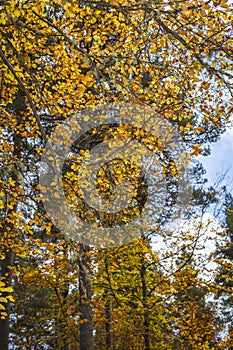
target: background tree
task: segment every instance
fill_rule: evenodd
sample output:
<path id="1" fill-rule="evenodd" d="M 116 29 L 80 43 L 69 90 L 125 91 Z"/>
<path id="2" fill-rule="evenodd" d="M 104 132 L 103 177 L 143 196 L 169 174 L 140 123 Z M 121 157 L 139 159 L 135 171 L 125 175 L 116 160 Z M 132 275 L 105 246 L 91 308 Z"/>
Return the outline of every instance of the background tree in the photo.
<path id="1" fill-rule="evenodd" d="M 192 155 L 198 155 L 204 147 L 204 143 L 215 138 L 224 129 L 231 112 L 232 17 L 230 6 L 224 0 L 217 3 L 198 1 L 170 2 L 160 1 L 153 4 L 149 2 L 99 1 L 25 1 L 10 0 L 1 2 L 1 16 L 0 25 L 1 45 L 0 52 L 1 84 L 1 149 L 3 161 L 1 176 L 1 272 L 6 288 L 3 292 L 3 304 L 8 315 L 0 324 L 1 350 L 8 348 L 10 286 L 12 282 L 14 261 L 20 264 L 21 277 L 15 281 L 20 295 L 26 280 L 31 291 L 29 306 L 36 303 L 35 291 L 41 284 L 47 302 L 53 300 L 52 308 L 57 314 L 49 320 L 48 327 L 53 324 L 54 336 L 52 341 L 47 339 L 47 328 L 43 341 L 61 348 L 71 346 L 69 339 L 62 332 L 62 326 L 73 330 L 71 319 L 80 324 L 80 349 L 93 348 L 93 340 L 89 337 L 89 345 L 82 335 L 82 331 L 93 335 L 92 296 L 90 277 L 94 272 L 89 248 L 75 246 L 73 250 L 71 242 L 67 242 L 65 248 L 73 251 L 66 257 L 60 246 L 66 232 L 56 235 L 53 225 L 47 217 L 38 194 L 38 175 L 39 161 L 48 138 L 58 123 L 66 120 L 78 111 L 109 102 L 129 102 L 141 105 L 149 105 L 179 130 Z M 140 300 L 140 323 L 143 319 L 145 347 L 149 348 L 148 341 L 148 296 L 143 294 L 143 288 L 137 290 Z M 148 257 L 141 254 L 141 265 L 137 262 L 140 272 L 137 276 L 139 282 L 147 280 L 146 289 L 150 287 L 152 271 L 148 268 Z M 77 304 L 85 308 L 79 316 L 67 306 L 74 296 L 74 288 L 79 291 Z M 30 243 L 30 237 L 41 251 L 33 262 L 34 249 Z M 73 272 L 78 282 L 69 281 L 70 261 L 73 261 Z M 25 255 L 29 255 L 31 272 L 25 272 Z M 22 315 L 18 295 L 14 312 Z M 30 334 L 30 346 L 38 346 L 38 336 L 34 341 Z M 128 302 L 127 289 L 122 286 L 122 294 Z M 159 332 L 152 322 L 149 336 L 153 332 Z M 41 235 L 41 241 L 35 241 L 39 230 Z M 32 271 L 32 283 L 26 278 Z M 32 310 L 31 316 L 37 315 L 37 310 Z M 88 323 L 84 316 L 86 311 L 89 316 Z M 50 257 L 54 263 L 47 267 Z M 36 273 L 41 266 L 43 273 Z M 70 316 L 64 317 L 64 309 Z M 45 237 L 45 233 L 53 238 Z M 85 303 L 80 302 L 86 298 Z"/>
<path id="2" fill-rule="evenodd" d="M 232 218 L 233 200 L 232 195 L 228 193 L 226 196 L 224 209 L 225 213 L 226 237 L 226 244 L 222 247 L 218 247 L 217 254 L 218 261 L 219 265 L 216 276 L 216 282 L 218 285 L 220 287 L 216 297 L 219 303 L 220 313 L 225 330 L 228 334 L 225 341 L 224 346 L 228 346 L 229 349 L 231 349 L 233 324 L 232 323 L 232 289 L 233 285 L 232 268 L 232 257 L 233 259 L 232 248 L 233 244 L 232 237 Z"/>

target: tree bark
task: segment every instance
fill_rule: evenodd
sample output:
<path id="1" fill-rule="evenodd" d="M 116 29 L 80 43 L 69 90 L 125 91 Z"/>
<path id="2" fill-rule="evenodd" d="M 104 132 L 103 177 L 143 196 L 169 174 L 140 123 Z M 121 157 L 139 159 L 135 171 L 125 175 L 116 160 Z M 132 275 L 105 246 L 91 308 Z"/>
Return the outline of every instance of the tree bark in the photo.
<path id="1" fill-rule="evenodd" d="M 112 327 L 112 308 L 111 301 L 106 295 L 105 309 L 105 313 L 106 321 L 105 325 L 106 335 L 106 349 L 111 350 L 113 349 L 113 344 Z"/>
<path id="2" fill-rule="evenodd" d="M 149 327 L 150 323 L 149 320 L 149 316 L 147 312 L 145 312 L 144 315 L 144 335 L 143 333 L 144 341 L 144 349 L 146 350 L 150 350 L 150 334 Z"/>
<path id="3" fill-rule="evenodd" d="M 93 333 L 93 326 L 91 302 L 92 298 L 91 274 L 90 271 L 90 259 L 87 253 L 91 250 L 87 246 L 81 245 L 80 248 L 80 255 L 78 260 L 79 270 L 79 294 L 80 294 L 79 298 L 80 324 L 80 350 L 94 350 Z"/>
<path id="4" fill-rule="evenodd" d="M 143 322 L 144 328 L 143 332 L 144 342 L 144 350 L 148 350 L 152 349 L 150 347 L 150 320 L 148 308 L 147 303 L 147 292 L 146 273 L 146 266 L 144 261 L 142 261 L 141 270 L 141 274 L 142 292 L 143 306 L 144 310 L 143 315 Z"/>
<path id="5" fill-rule="evenodd" d="M 10 301 L 5 302 L 7 303 L 1 303 L 4 305 L 7 315 L 5 319 L 0 319 L 0 350 L 8 350 L 9 344 L 9 325 L 10 305 Z M 13 266 L 14 262 L 14 254 L 11 249 L 9 251 L 5 253 L 5 258 L 2 262 L 1 277 L 3 277 L 3 280 L 7 288 L 8 287 L 12 285 L 12 271 L 11 267 Z M 2 293 L 2 297 L 6 297 L 12 293 L 6 292 Z"/>
<path id="6" fill-rule="evenodd" d="M 1 264 L 1 275 L 2 279 L 6 286 L 6 287 L 10 287 L 12 284 L 12 280 L 13 274 L 12 269 L 14 262 L 15 255 L 11 248 L 6 247 L 4 251 L 5 257 Z M 1 303 L 5 306 L 5 311 L 7 315 L 5 319 L 0 319 L 0 350 L 8 350 L 9 344 L 9 339 L 10 325 L 9 321 L 10 317 L 10 300 L 5 303 Z M 14 134 L 13 138 L 14 142 L 13 158 L 20 159 L 21 149 L 21 145 L 22 139 L 20 135 Z M 17 204 L 14 204 L 13 208 L 8 210 L 7 215 L 10 219 L 8 224 L 6 219 L 5 224 L 3 230 L 7 228 L 10 229 L 9 232 L 13 232 L 16 230 L 13 220 L 12 222 L 11 214 L 17 212 Z M 17 167 L 10 170 L 8 174 L 15 182 L 15 186 L 19 186 L 19 176 Z M 12 293 L 6 292 L 1 297 L 6 297 Z M 11 237 L 9 241 L 9 247 L 12 244 Z M 8 243 L 7 238 L 6 239 L 6 243 Z"/>

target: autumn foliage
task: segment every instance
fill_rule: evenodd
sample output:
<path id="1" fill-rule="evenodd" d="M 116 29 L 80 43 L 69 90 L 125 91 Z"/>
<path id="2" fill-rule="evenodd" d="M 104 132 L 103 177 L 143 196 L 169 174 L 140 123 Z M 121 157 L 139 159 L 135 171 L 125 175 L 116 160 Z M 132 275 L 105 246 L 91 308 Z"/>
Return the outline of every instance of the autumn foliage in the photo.
<path id="1" fill-rule="evenodd" d="M 186 249 L 182 247 L 180 257 L 169 253 L 162 257 L 154 241 L 160 235 L 166 239 L 169 234 L 159 221 L 149 230 L 142 230 L 140 237 L 126 245 L 108 248 L 86 246 L 68 238 L 65 231 L 59 230 L 45 211 L 42 200 L 43 189 L 39 184 L 40 163 L 46 144 L 56 127 L 74 115 L 101 105 L 126 103 L 150 107 L 178 132 L 190 157 L 205 153 L 207 144 L 215 140 L 228 124 L 232 109 L 232 62 L 233 52 L 232 23 L 233 19 L 231 2 L 226 0 L 212 1 L 197 0 L 187 1 L 61 0 L 0 0 L 0 70 L 0 135 L 0 272 L 0 350 L 17 349 L 58 349 L 62 350 L 123 349 L 131 350 L 182 349 L 231 349 L 232 329 L 224 324 L 209 299 L 210 294 L 219 299 L 222 293 L 231 294 L 232 290 L 213 281 L 204 280 L 190 251 L 195 250 L 195 237 L 191 242 L 187 236 Z M 106 176 L 107 164 L 100 169 L 96 185 L 102 198 L 111 202 L 115 185 L 130 177 L 135 189 L 134 205 L 120 215 L 99 220 L 100 225 L 123 225 L 139 216 L 148 194 L 144 175 L 129 159 L 110 163 L 110 173 L 115 173 L 115 179 Z M 73 157 L 67 157 L 63 170 L 63 185 L 68 205 L 76 205 L 75 213 L 91 223 L 95 222 L 95 212 L 87 212 L 84 204 L 77 206 L 78 190 L 77 179 L 78 159 L 87 153 L 89 140 L 103 141 L 102 128 L 92 130 L 73 151 Z M 116 141 L 124 135 L 152 144 L 157 151 L 164 149 L 160 143 L 136 128 L 130 130 L 123 125 L 109 128 Z M 226 275 L 231 270 L 232 261 L 216 260 Z M 171 167 L 165 164 L 165 176 L 176 176 Z M 93 114 L 84 112 L 81 128 Z M 213 253 L 208 259 L 216 259 Z"/>

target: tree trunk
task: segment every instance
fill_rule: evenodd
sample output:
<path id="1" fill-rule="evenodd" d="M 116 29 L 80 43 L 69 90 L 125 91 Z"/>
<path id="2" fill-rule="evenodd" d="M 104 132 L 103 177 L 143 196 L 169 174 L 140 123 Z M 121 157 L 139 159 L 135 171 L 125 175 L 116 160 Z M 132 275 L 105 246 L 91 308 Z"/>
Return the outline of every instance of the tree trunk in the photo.
<path id="1" fill-rule="evenodd" d="M 79 270 L 79 291 L 80 297 L 79 301 L 80 321 L 80 350 L 94 350 L 93 333 L 93 326 L 91 302 L 92 298 L 91 274 L 90 271 L 90 259 L 87 254 L 90 250 L 89 247 L 81 245 L 80 248 L 80 255 L 78 260 Z"/>
<path id="2" fill-rule="evenodd" d="M 150 350 L 150 340 L 149 323 L 149 316 L 147 312 L 145 312 L 144 315 L 144 335 L 143 333 L 144 341 L 144 349 L 146 350 Z"/>
<path id="3" fill-rule="evenodd" d="M 69 306 L 69 290 L 70 284 L 68 280 L 66 280 L 63 286 L 57 285 L 55 290 L 57 298 L 58 305 L 55 313 L 60 317 L 55 319 L 56 339 L 55 344 L 55 348 L 61 350 L 69 350 L 71 345 L 70 344 L 70 336 L 69 321 L 69 317 L 67 314 L 67 310 Z M 67 251 L 68 253 L 68 245 L 64 245 L 64 251 L 65 261 L 68 261 L 69 257 Z M 57 273 L 59 266 L 55 260 L 54 269 Z M 64 240 L 65 236 L 60 237 Z"/>
<path id="4" fill-rule="evenodd" d="M 112 327 L 112 309 L 111 300 L 106 296 L 105 308 L 106 324 L 105 322 L 106 338 L 106 349 L 111 350 L 113 349 L 113 344 Z"/>
<path id="5" fill-rule="evenodd" d="M 12 278 L 13 274 L 12 272 L 12 268 L 14 264 L 14 260 L 15 254 L 10 248 L 6 248 L 4 252 L 5 253 L 5 257 L 1 264 L 1 276 L 7 288 L 12 285 Z M 2 304 L 5 306 L 5 312 L 8 314 L 4 320 L 0 319 L 0 350 L 8 350 L 9 344 L 9 331 L 10 326 L 9 322 L 10 316 L 10 301 L 6 301 L 8 302 Z M 14 204 L 13 208 L 8 211 L 7 215 L 9 218 L 9 224 L 6 219 L 5 224 L 3 229 L 9 229 L 9 232 L 13 232 L 16 230 L 15 225 L 12 219 L 11 215 L 17 212 L 17 204 Z M 21 145 L 22 140 L 20 135 L 14 134 L 13 138 L 14 142 L 14 146 L 13 157 L 18 160 L 20 159 Z M 10 170 L 8 175 L 15 181 L 16 188 L 19 184 L 18 170 L 16 166 L 15 168 Z M 1 297 L 6 297 L 12 293 L 6 292 Z M 12 244 L 11 237 L 9 241 L 9 247 Z M 6 239 L 6 243 L 8 243 L 7 238 Z"/>
<path id="6" fill-rule="evenodd" d="M 5 319 L 0 319 L 0 350 L 8 350 L 9 344 L 9 325 L 10 305 L 10 301 L 5 302 L 7 303 L 1 303 L 4 305 L 7 315 Z M 12 282 L 12 271 L 11 267 L 13 266 L 14 260 L 14 254 L 11 249 L 9 251 L 5 253 L 5 258 L 2 262 L 1 277 L 3 277 L 3 281 L 7 287 L 11 286 Z M 6 292 L 2 294 L 2 297 L 6 297 L 12 293 Z"/>
<path id="7" fill-rule="evenodd" d="M 144 310 L 143 315 L 143 323 L 144 327 L 143 331 L 144 343 L 144 350 L 150 350 L 150 329 L 149 331 L 150 321 L 148 308 L 147 301 L 147 292 L 146 273 L 146 266 L 144 262 L 145 261 L 142 261 L 141 270 L 141 274 L 142 292 L 143 306 Z"/>

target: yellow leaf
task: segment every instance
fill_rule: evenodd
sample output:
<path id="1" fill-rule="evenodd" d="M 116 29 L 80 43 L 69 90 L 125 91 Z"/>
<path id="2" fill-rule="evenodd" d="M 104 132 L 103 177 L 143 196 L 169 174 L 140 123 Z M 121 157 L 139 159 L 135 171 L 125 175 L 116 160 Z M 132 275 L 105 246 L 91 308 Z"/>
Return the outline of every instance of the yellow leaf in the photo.
<path id="1" fill-rule="evenodd" d="M 0 297 L 0 303 L 7 303 L 8 302 L 6 298 L 4 297 Z"/>
<path id="2" fill-rule="evenodd" d="M 15 300 L 12 295 L 8 295 L 10 296 L 7 296 L 7 299 L 12 302 L 15 302 Z"/>

